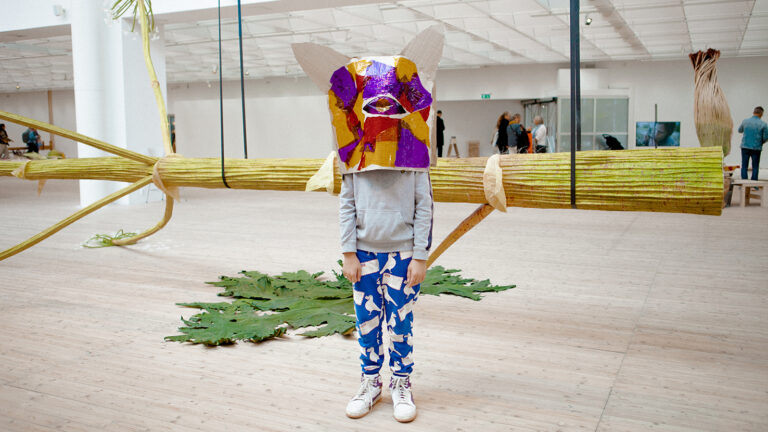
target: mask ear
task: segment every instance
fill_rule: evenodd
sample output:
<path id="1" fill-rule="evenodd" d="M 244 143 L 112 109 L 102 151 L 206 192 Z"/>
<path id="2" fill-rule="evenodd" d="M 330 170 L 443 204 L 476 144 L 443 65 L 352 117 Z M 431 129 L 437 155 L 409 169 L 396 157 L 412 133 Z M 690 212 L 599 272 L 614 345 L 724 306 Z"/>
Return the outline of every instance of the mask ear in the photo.
<path id="1" fill-rule="evenodd" d="M 438 64 L 441 58 L 445 39 L 443 27 L 440 25 L 434 25 L 424 30 L 413 38 L 410 43 L 405 47 L 401 53 L 402 56 L 408 58 L 416 64 L 418 74 L 424 80 L 434 82 L 436 72 Z"/>
<path id="2" fill-rule="evenodd" d="M 294 55 L 304 71 L 315 84 L 326 93 L 331 88 L 330 79 L 335 71 L 349 63 L 350 58 L 330 48 L 313 43 L 300 43 L 296 44 L 292 44 Z"/>

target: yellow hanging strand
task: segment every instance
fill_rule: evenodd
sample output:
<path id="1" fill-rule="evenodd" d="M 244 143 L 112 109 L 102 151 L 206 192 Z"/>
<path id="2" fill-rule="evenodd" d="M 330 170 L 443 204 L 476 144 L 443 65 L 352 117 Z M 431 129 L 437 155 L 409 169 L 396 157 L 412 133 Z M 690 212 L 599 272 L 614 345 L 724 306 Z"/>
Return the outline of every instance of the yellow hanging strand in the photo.
<path id="1" fill-rule="evenodd" d="M 149 27 L 146 7 L 143 0 L 138 0 L 138 9 L 143 46 L 143 52 L 145 63 L 150 79 L 161 120 L 161 125 L 165 154 L 166 157 L 174 154 L 171 139 L 166 107 L 152 60 L 150 53 L 150 48 Z M 117 240 L 112 243 L 119 246 L 134 244 L 138 241 L 155 233 L 161 229 L 168 223 L 171 218 L 173 213 L 174 199 L 160 183 L 158 186 L 166 195 L 165 210 L 162 219 L 153 227 L 133 237 Z M 159 178 L 155 180 L 161 182 Z"/>
<path id="2" fill-rule="evenodd" d="M 161 120 L 161 125 L 165 154 L 167 156 L 174 153 L 171 140 L 169 123 L 165 104 L 162 93 L 160 89 L 160 84 L 151 58 L 150 51 L 149 23 L 148 22 L 147 10 L 143 0 L 138 0 L 139 13 L 141 33 L 143 45 L 143 52 L 145 64 L 148 72 Z"/>

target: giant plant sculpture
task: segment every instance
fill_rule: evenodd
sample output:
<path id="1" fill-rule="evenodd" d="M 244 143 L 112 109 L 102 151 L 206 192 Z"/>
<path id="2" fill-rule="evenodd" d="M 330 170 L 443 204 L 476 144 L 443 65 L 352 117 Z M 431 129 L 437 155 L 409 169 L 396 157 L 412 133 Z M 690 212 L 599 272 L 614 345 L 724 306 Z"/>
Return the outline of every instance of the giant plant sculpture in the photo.
<path id="1" fill-rule="evenodd" d="M 166 195 L 165 213 L 157 225 L 135 236 L 113 242 L 117 245 L 131 244 L 160 230 L 171 218 L 179 187 L 230 188 L 265 190 L 325 190 L 336 193 L 340 190 L 340 173 L 334 159 L 270 159 L 226 160 L 228 182 L 223 182 L 219 159 L 191 159 L 175 154 L 171 146 L 165 107 L 149 53 L 149 35 L 151 27 L 150 1 L 146 0 L 118 0 L 114 9 L 117 14 L 132 10 L 140 25 L 145 59 L 162 123 L 165 156 L 161 158 L 147 156 L 49 124 L 0 110 L 0 119 L 40 129 L 111 153 L 119 157 L 28 161 L 0 161 L 0 176 L 13 176 L 28 180 L 67 179 L 90 179 L 128 182 L 132 184 L 88 206 L 21 243 L 0 252 L 0 261 L 34 245 L 95 210 L 153 182 Z M 723 151 L 709 148 L 675 148 L 677 149 L 580 152 L 576 158 L 576 192 L 578 208 L 594 210 L 650 211 L 720 215 L 723 190 L 722 163 Z M 495 209 L 506 211 L 506 206 L 545 208 L 571 208 L 569 153 L 494 156 L 490 158 L 442 159 L 429 168 L 435 201 L 477 203 L 482 205 L 455 229 L 430 257 L 429 265 L 455 241 Z"/>
<path id="2" fill-rule="evenodd" d="M 733 127 L 733 122 L 727 100 L 723 91 L 718 82 L 716 64 L 721 52 L 712 48 L 706 51 L 699 51 L 689 55 L 694 69 L 694 116 L 697 135 L 702 147 L 722 147 L 724 156 L 730 153 L 731 138 Z"/>

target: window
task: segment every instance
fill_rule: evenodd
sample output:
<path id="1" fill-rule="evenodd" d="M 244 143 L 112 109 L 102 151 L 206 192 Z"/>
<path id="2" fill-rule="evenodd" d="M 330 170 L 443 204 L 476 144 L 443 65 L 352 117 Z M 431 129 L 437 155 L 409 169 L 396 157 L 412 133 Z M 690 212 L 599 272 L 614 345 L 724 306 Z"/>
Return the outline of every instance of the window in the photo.
<path id="1" fill-rule="evenodd" d="M 608 150 L 603 135 L 613 135 L 622 145 L 626 150 L 628 139 L 628 98 L 581 98 L 581 104 L 582 116 L 581 120 L 582 130 L 581 139 L 582 143 L 581 150 Z M 570 131 L 570 98 L 562 98 L 558 100 L 560 119 L 560 124 L 557 142 L 556 151 L 570 151 L 570 142 L 571 138 Z"/>

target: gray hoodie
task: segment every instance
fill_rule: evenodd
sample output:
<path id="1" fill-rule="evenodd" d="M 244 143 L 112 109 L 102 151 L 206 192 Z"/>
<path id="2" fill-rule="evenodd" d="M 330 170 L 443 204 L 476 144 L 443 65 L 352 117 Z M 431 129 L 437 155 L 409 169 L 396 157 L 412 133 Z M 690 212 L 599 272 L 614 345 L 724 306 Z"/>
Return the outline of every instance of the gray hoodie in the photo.
<path id="1" fill-rule="evenodd" d="M 343 175 L 340 197 L 340 220 L 342 253 L 353 252 L 359 249 L 370 252 L 392 252 L 413 251 L 413 259 L 426 260 L 431 246 L 433 204 L 429 172 L 423 172 L 392 170 L 375 170 Z"/>

